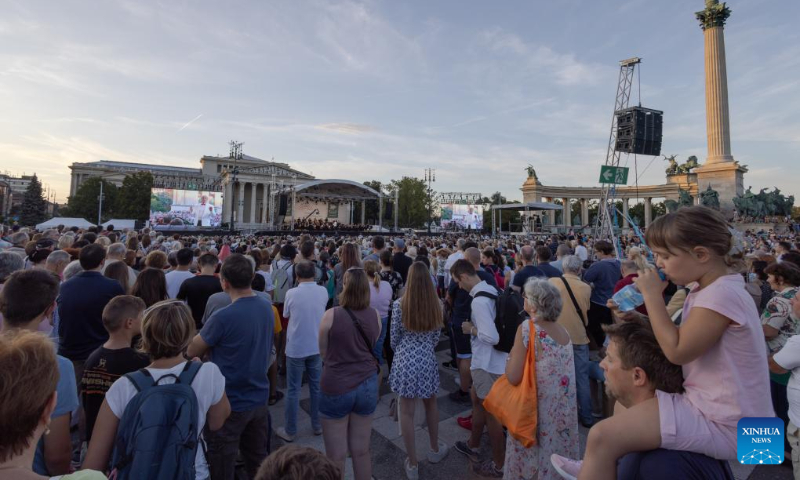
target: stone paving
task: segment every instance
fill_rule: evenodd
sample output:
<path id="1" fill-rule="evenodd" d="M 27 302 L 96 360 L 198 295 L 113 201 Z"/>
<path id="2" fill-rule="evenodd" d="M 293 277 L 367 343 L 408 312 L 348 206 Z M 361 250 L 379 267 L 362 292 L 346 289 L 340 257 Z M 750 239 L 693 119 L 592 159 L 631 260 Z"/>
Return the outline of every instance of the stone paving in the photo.
<path id="1" fill-rule="evenodd" d="M 456 440 L 465 440 L 469 433 L 457 424 L 456 417 L 468 414 L 471 406 L 455 403 L 446 396 L 457 388 L 457 372 L 441 367 L 442 363 L 450 359 L 447 337 L 443 337 L 437 349 L 437 358 L 440 369 L 441 386 L 437 396 L 439 412 L 439 438 L 451 447 L 447 457 L 438 464 L 431 464 L 425 459 L 430 447 L 427 428 L 424 422 L 424 414 L 419 407 L 415 418 L 416 430 L 415 444 L 419 461 L 419 478 L 427 480 L 439 480 L 474 479 L 483 478 L 472 474 L 468 459 L 451 448 Z M 371 450 L 373 477 L 377 480 L 405 479 L 404 464 L 406 452 L 398 425 L 389 415 L 389 404 L 394 397 L 385 379 L 380 390 L 381 396 L 372 422 Z M 301 392 L 297 423 L 298 431 L 293 444 L 311 447 L 324 452 L 323 437 L 313 435 L 308 412 L 310 407 L 308 387 L 305 383 Z M 792 469 L 778 466 L 760 466 L 756 468 L 731 463 L 736 480 L 780 480 L 792 478 Z M 285 398 L 270 408 L 273 429 L 284 425 Z M 489 458 L 490 452 L 486 434 L 484 434 L 481 449 L 481 459 Z M 273 451 L 286 443 L 273 434 L 272 441 Z M 580 427 L 581 452 L 585 447 L 587 429 Z M 348 458 L 345 475 L 347 479 L 353 479 L 351 462 Z M 285 377 L 279 377 L 279 388 L 285 391 Z"/>

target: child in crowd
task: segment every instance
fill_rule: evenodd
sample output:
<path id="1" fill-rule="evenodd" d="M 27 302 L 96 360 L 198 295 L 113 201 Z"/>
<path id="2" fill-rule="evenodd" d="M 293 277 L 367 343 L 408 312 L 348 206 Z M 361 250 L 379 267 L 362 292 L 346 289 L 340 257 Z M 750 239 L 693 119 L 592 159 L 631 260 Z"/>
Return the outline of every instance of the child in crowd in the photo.
<path id="1" fill-rule="evenodd" d="M 195 334 L 195 323 L 188 306 L 176 299 L 157 303 L 145 311 L 141 326 L 142 334 L 141 350 L 149 355 L 151 362 L 146 370 L 156 383 L 164 384 L 173 383 L 187 367 L 186 351 Z M 99 410 L 92 438 L 83 467 L 105 472 L 111 457 L 120 420 L 128 404 L 137 393 L 137 389 L 128 377 L 120 377 L 108 390 Z M 217 366 L 209 361 L 202 364 L 191 385 L 196 394 L 198 405 L 198 438 L 202 433 L 204 426 L 213 431 L 222 427 L 230 413 L 230 405 L 225 390 L 225 379 Z M 204 480 L 210 477 L 203 448 L 198 445 L 195 463 L 196 480 Z"/>
<path id="2" fill-rule="evenodd" d="M 774 417 L 769 394 L 766 353 L 758 312 L 744 285 L 743 277 L 735 271 L 744 253 L 741 243 L 720 212 L 696 205 L 658 218 L 646 231 L 646 241 L 656 257 L 656 265 L 675 283 L 681 285 L 698 284 L 687 297 L 680 329 L 670 319 L 661 293 L 667 284 L 655 270 L 642 271 L 634 282 L 643 295 L 656 338 L 667 359 L 683 368 L 685 394 L 657 392 L 656 398 L 641 403 L 597 424 L 589 432 L 583 464 L 553 454 L 553 464 L 565 478 L 594 479 L 615 479 L 617 459 L 628 453 L 662 448 L 700 453 L 719 459 L 736 459 L 736 424 L 743 417 Z"/>
<path id="3" fill-rule="evenodd" d="M 261 465 L 254 480 L 271 480 L 275 479 L 290 480 L 341 480 L 342 472 L 338 466 L 321 452 L 312 448 L 295 446 L 284 446 L 267 457 Z"/>
<path id="4" fill-rule="evenodd" d="M 128 295 L 114 297 L 107 305 L 102 312 L 102 322 L 109 335 L 109 339 L 88 357 L 81 381 L 81 397 L 86 419 L 87 443 L 91 440 L 92 431 L 99 411 L 108 390 L 119 377 L 147 366 L 150 362 L 147 356 L 133 349 L 132 344 L 134 337 L 141 335 L 141 325 L 146 303 L 140 298 Z"/>

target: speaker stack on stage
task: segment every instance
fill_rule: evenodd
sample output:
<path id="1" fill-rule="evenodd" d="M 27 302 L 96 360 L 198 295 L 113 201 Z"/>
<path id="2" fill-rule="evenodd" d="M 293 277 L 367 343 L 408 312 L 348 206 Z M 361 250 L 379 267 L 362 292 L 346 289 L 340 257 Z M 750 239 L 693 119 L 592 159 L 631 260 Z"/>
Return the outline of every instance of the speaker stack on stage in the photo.
<path id="1" fill-rule="evenodd" d="M 662 138 L 663 118 L 663 111 L 654 110 L 641 107 L 631 107 L 616 112 L 617 125 L 616 150 L 624 153 L 655 156 L 660 155 Z"/>

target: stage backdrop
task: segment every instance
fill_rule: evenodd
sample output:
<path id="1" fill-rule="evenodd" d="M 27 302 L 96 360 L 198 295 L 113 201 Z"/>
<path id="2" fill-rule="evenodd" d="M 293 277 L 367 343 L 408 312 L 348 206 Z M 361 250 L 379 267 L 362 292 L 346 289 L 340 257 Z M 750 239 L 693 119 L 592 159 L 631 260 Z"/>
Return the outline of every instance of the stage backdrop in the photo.
<path id="1" fill-rule="evenodd" d="M 483 205 L 469 204 L 454 204 L 440 204 L 441 210 L 441 227 L 448 228 L 453 223 L 464 229 L 468 229 L 479 230 L 483 228 Z"/>
<path id="2" fill-rule="evenodd" d="M 151 226 L 166 225 L 173 225 L 199 227 L 219 227 L 221 223 L 223 200 L 223 192 L 153 188 L 151 192 L 150 221 Z"/>

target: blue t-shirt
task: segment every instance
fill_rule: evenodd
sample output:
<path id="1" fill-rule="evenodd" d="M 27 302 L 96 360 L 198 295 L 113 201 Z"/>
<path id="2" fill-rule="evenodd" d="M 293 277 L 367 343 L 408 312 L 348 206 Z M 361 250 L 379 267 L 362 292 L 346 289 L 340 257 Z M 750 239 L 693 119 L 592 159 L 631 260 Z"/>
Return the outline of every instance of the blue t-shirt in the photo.
<path id="1" fill-rule="evenodd" d="M 621 278 L 620 262 L 614 258 L 601 260 L 592 264 L 584 275 L 584 281 L 588 283 L 592 284 L 591 302 L 604 306 L 613 295 L 614 286 Z"/>
<path id="2" fill-rule="evenodd" d="M 532 277 L 544 277 L 548 276 L 541 269 L 535 266 L 531 265 L 527 265 L 522 268 L 513 278 L 512 285 L 521 288 L 519 289 L 524 289 L 524 286 L 528 279 Z"/>
<path id="3" fill-rule="evenodd" d="M 51 415 L 51 420 L 73 412 L 78 406 L 78 399 L 74 368 L 71 361 L 57 354 L 57 361 L 59 372 L 59 379 L 57 385 L 57 401 L 55 409 Z M 37 445 L 33 466 L 33 470 L 37 473 L 41 475 L 49 476 L 44 458 L 44 437 L 42 437 Z"/>
<path id="4" fill-rule="evenodd" d="M 625 456 L 618 461 L 617 480 L 735 480 L 727 461 L 717 460 L 698 453 L 660 449 L 650 451 L 633 453 Z"/>
<path id="5" fill-rule="evenodd" d="M 267 375 L 272 348 L 273 338 L 274 317 L 270 301 L 265 297 L 255 295 L 251 297 L 240 298 L 230 305 L 215 312 L 207 320 L 200 333 L 202 339 L 211 349 L 210 358 L 219 368 L 226 380 L 225 389 L 233 411 L 247 411 L 267 404 L 269 393 L 269 381 Z"/>

